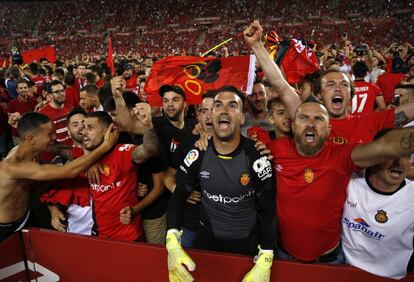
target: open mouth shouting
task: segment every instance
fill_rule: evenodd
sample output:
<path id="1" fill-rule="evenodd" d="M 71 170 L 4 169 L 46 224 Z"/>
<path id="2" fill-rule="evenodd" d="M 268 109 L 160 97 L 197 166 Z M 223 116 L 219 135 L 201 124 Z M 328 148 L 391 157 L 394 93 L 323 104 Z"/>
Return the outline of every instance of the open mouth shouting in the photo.
<path id="1" fill-rule="evenodd" d="M 314 144 L 316 140 L 316 132 L 313 130 L 306 130 L 304 133 L 304 142 L 307 144 Z"/>
<path id="2" fill-rule="evenodd" d="M 399 178 L 403 177 L 404 170 L 400 167 L 398 166 L 394 166 L 390 168 L 389 169 L 389 173 L 392 178 L 397 179 L 401 179 Z"/>
<path id="3" fill-rule="evenodd" d="M 227 130 L 230 126 L 230 117 L 229 117 L 226 115 L 221 115 L 218 120 L 218 124 L 220 129 Z"/>
<path id="4" fill-rule="evenodd" d="M 333 97 L 332 101 L 332 105 L 333 109 L 338 110 L 342 109 L 343 107 L 343 102 L 344 100 L 342 96 L 337 95 Z"/>

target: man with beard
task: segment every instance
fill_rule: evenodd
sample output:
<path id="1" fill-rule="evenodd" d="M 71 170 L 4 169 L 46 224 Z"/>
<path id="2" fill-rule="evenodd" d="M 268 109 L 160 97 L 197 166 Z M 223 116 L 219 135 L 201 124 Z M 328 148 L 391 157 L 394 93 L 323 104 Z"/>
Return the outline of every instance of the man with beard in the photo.
<path id="1" fill-rule="evenodd" d="M 177 148 L 170 166 L 165 176 L 165 186 L 173 193 L 177 185 L 175 176 L 181 162 L 185 157 L 187 153 L 202 136 L 203 135 L 211 136 L 212 132 L 212 127 L 211 114 L 215 92 L 216 91 L 210 91 L 202 95 L 202 101 L 200 105 L 198 116 L 198 120 L 201 127 L 201 134 L 193 134 L 187 137 L 183 143 Z M 201 198 L 200 190 L 196 189 L 191 193 L 183 207 L 182 227 L 183 233 L 181 237 L 181 243 L 183 247 L 190 248 L 194 246 L 199 223 L 199 206 Z"/>
<path id="2" fill-rule="evenodd" d="M 359 168 L 370 167 L 394 158 L 398 158 L 414 151 L 414 127 L 393 130 L 380 139 L 364 145 L 350 144 L 335 144 L 331 142 L 327 142 L 330 129 L 328 112 L 322 104 L 315 102 L 305 102 L 298 107 L 293 125 L 294 138 L 285 137 L 271 142 L 269 146 L 273 157 L 274 165 L 277 175 L 277 209 L 280 231 L 278 256 L 282 258 L 292 258 L 305 262 L 338 262 L 338 256 L 340 252 L 340 220 L 342 213 L 342 208 L 346 198 L 346 188 L 353 172 Z"/>
<path id="3" fill-rule="evenodd" d="M 99 161 L 100 168 L 100 184 L 90 184 L 90 190 L 93 202 L 93 217 L 95 221 L 93 228 L 92 234 L 100 237 L 120 240 L 135 241 L 143 241 L 143 236 L 140 212 L 142 210 L 144 202 L 138 202 L 137 194 L 138 180 L 137 170 L 135 164 L 140 164 L 155 154 L 157 150 L 157 138 L 151 122 L 151 112 L 148 104 L 141 103 L 136 105 L 137 111 L 136 116 L 144 126 L 143 143 L 138 146 L 131 144 L 118 144 L 107 154 Z M 104 133 L 112 122 L 111 116 L 107 112 L 97 111 L 98 112 L 89 113 L 84 123 L 85 127 L 83 132 L 84 142 L 84 149 L 90 151 L 100 145 L 103 140 Z"/>
<path id="4" fill-rule="evenodd" d="M 52 187 L 60 187 L 57 189 L 53 188 L 42 195 L 41 200 L 49 204 L 48 207 L 51 214 L 51 223 L 52 227 L 59 231 L 76 233 L 80 234 L 91 235 L 92 225 L 93 227 L 92 212 L 90 205 L 89 184 L 87 180 L 83 175 L 76 178 L 55 182 Z M 86 154 L 82 146 L 83 140 L 83 124 L 87 114 L 82 108 L 74 108 L 68 115 L 68 130 L 73 142 L 71 150 L 71 156 L 76 159 Z"/>
<path id="5" fill-rule="evenodd" d="M 6 158 L 0 164 L 0 242 L 9 236 L 23 228 L 29 216 L 29 195 L 30 191 L 34 186 L 34 181 L 43 181 L 70 178 L 74 178 L 98 160 L 104 154 L 111 149 L 116 142 L 118 136 L 117 132 L 112 131 L 111 125 L 106 132 L 102 143 L 98 146 L 86 156 L 77 159 L 62 166 L 54 165 L 40 165 L 34 161 L 40 152 L 51 149 L 55 136 L 53 126 L 49 118 L 42 114 L 34 112 L 30 112 L 23 115 L 19 121 L 17 127 L 21 140 L 21 144 L 13 149 Z"/>
<path id="6" fill-rule="evenodd" d="M 354 87 L 348 76 L 340 70 L 331 69 L 321 74 L 314 93 L 320 93 L 323 103 L 328 111 L 332 128 L 329 138 L 331 142 L 342 144 L 366 143 L 371 141 L 376 133 L 383 128 L 392 127 L 399 127 L 414 119 L 414 103 L 403 105 L 393 109 L 385 110 L 381 112 L 374 112 L 357 117 L 348 114 L 349 104 L 354 93 Z M 302 102 L 299 96 L 284 78 L 280 70 L 277 66 L 270 58 L 266 50 L 261 41 L 262 35 L 262 29 L 258 21 L 254 21 L 245 31 L 245 40 L 254 52 L 265 75 L 271 84 L 279 94 L 282 101 L 286 107 L 289 113 L 289 117 L 293 120 L 297 109 Z"/>
<path id="7" fill-rule="evenodd" d="M 167 241 L 169 277 L 171 281 L 192 281 L 193 277 L 188 272 L 182 264 L 186 265 L 191 272 L 195 269 L 195 264 L 182 248 L 180 241 L 181 234 L 178 230 L 181 226 L 182 206 L 193 190 L 200 186 L 201 193 L 200 218 L 200 228 L 197 234 L 196 247 L 207 250 L 231 252 L 252 255 L 256 254 L 258 244 L 260 244 L 258 256 L 254 267 L 245 277 L 242 281 L 269 281 L 276 235 L 275 193 L 273 172 L 270 162 L 255 149 L 254 142 L 240 135 L 240 126 L 244 123 L 243 107 L 244 93 L 232 86 L 225 86 L 218 90 L 214 99 L 212 111 L 213 136 L 208 145 L 206 151 L 201 151 L 194 146 L 189 149 L 185 157 L 181 162 L 176 177 L 177 185 L 170 202 L 167 214 Z"/>
<path id="8" fill-rule="evenodd" d="M 29 92 L 28 83 L 26 80 L 19 80 L 16 84 L 16 89 L 19 96 L 9 102 L 7 106 L 7 111 L 12 120 L 17 119 L 24 113 L 34 111 L 37 103 L 34 97 L 29 96 Z M 12 133 L 13 143 L 16 147 L 20 142 L 20 141 L 16 127 L 12 127 Z"/>
<path id="9" fill-rule="evenodd" d="M 247 100 L 249 107 L 249 112 L 245 114 L 246 122 L 242 125 L 241 130 L 243 136 L 247 136 L 247 131 L 250 127 L 255 126 L 259 126 L 269 131 L 273 129 L 271 124 L 268 119 L 268 114 L 266 106 L 267 106 L 267 94 L 265 86 L 262 80 L 258 79 L 257 78 L 253 86 L 252 93 L 247 96 Z"/>
<path id="10" fill-rule="evenodd" d="M 72 145 L 72 141 L 68 133 L 67 122 L 67 114 L 71 111 L 73 107 L 65 102 L 65 91 L 64 86 L 62 82 L 58 80 L 53 80 L 48 84 L 47 88 L 47 92 L 51 94 L 52 99 L 49 103 L 39 110 L 39 112 L 49 117 L 55 129 L 56 136 L 56 142 L 64 144 L 70 146 Z"/>

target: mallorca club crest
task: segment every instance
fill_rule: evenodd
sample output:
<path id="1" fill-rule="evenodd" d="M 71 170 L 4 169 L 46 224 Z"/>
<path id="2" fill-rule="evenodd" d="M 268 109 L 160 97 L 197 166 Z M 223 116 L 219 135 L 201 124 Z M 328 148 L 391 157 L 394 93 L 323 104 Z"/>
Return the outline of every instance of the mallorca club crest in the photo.
<path id="1" fill-rule="evenodd" d="M 379 223 L 386 223 L 388 220 L 387 213 L 383 210 L 378 210 L 376 215 L 375 216 L 375 220 Z"/>
<path id="2" fill-rule="evenodd" d="M 108 165 L 107 164 L 103 164 L 101 165 L 101 169 L 102 173 L 106 176 L 109 176 L 110 172 L 110 169 Z"/>
<path id="3" fill-rule="evenodd" d="M 241 185 L 246 186 L 250 183 L 250 177 L 248 173 L 246 172 L 245 172 L 241 174 L 240 181 Z"/>
<path id="4" fill-rule="evenodd" d="M 314 174 L 312 170 L 313 169 L 308 168 L 306 170 L 305 168 L 304 174 L 304 178 L 306 182 L 310 184 L 311 183 L 314 181 Z"/>
<path id="5" fill-rule="evenodd" d="M 339 145 L 346 144 L 348 143 L 348 140 L 345 138 L 340 136 L 334 136 L 330 138 L 330 141 L 335 144 L 341 144 Z"/>

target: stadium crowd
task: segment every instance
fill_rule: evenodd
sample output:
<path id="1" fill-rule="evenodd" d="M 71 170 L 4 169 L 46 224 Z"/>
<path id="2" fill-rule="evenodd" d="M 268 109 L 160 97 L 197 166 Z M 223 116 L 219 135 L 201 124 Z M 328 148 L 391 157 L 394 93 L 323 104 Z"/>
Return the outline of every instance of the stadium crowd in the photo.
<path id="1" fill-rule="evenodd" d="M 1 9 L 0 37 L 9 38 L 11 46 L 19 46 L 20 51 L 54 44 L 58 57 L 54 63 L 46 59 L 24 64 L 18 52 L 3 52 L 4 59 L 0 74 L 0 242 L 23 227 L 33 226 L 113 239 L 165 245 L 168 251 L 170 281 L 191 281 L 195 263 L 182 248 L 193 248 L 256 255 L 255 264 L 243 281 L 269 281 L 272 259 L 289 259 L 307 263 L 350 264 L 377 275 L 399 279 L 414 269 L 414 166 L 414 55 L 411 7 L 406 1 L 358 1 L 352 6 L 333 0 L 284 2 L 278 1 L 210 1 L 197 4 L 187 1 L 169 0 L 153 1 L 79 1 L 8 3 Z M 164 84 L 157 91 L 162 98 L 162 107 L 150 107 L 145 87 L 153 65 L 168 55 L 197 55 L 232 36 L 234 40 L 209 54 L 221 58 L 253 53 L 257 61 L 252 93 L 245 93 L 230 84 L 204 93 L 200 105 L 187 105 L 187 95 L 180 86 Z M 315 55 L 316 68 L 289 85 L 289 67 L 270 56 L 272 45 L 283 46 L 273 29 L 288 42 L 293 38 L 306 38 L 309 52 Z M 107 29 L 112 30 L 115 65 L 113 71 L 107 63 Z"/>

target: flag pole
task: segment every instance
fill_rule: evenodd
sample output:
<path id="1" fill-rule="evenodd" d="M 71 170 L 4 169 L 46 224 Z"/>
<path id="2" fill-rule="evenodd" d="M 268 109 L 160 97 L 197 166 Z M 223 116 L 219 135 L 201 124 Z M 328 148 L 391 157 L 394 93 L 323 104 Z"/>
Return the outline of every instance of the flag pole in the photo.
<path id="1" fill-rule="evenodd" d="M 227 43 L 236 38 L 241 37 L 243 36 L 243 32 L 240 32 L 240 33 L 224 41 L 210 49 L 202 54 L 201 57 L 204 57 L 209 53 L 217 49 L 223 45 Z"/>

